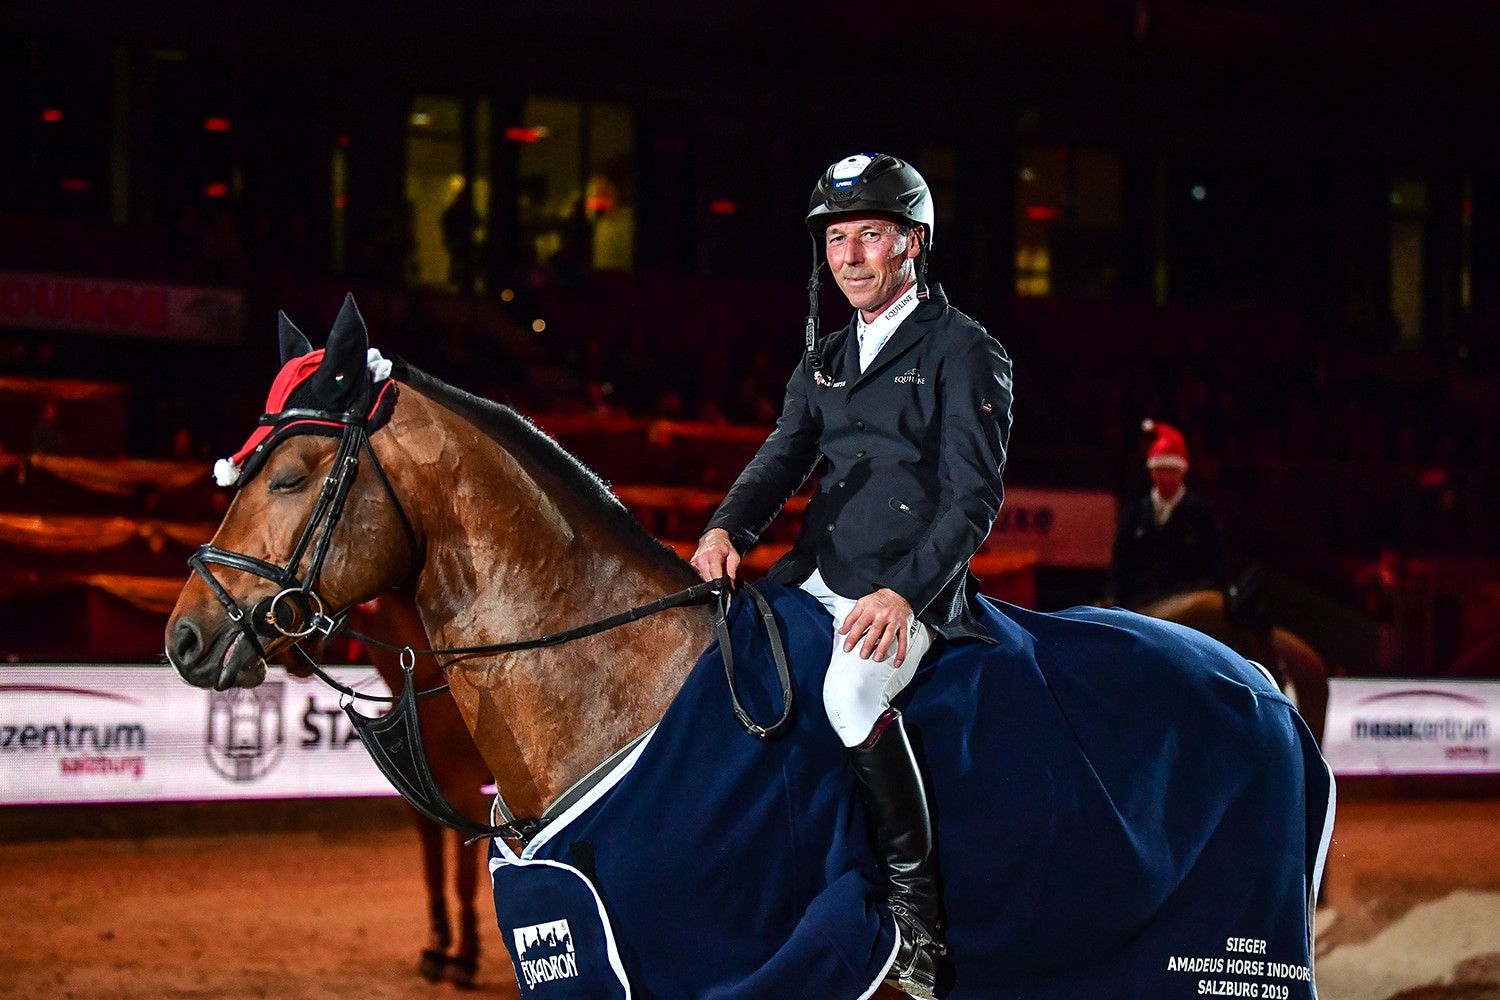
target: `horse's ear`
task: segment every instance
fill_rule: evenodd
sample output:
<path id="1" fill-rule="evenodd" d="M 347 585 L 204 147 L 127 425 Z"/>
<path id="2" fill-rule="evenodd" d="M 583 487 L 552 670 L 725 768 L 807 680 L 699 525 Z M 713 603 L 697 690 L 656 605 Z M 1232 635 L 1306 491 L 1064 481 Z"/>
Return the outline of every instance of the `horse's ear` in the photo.
<path id="1" fill-rule="evenodd" d="M 281 362 L 284 365 L 294 358 L 300 357 L 312 352 L 313 348 L 306 337 L 292 322 L 283 311 L 278 313 L 278 319 Z"/>
<path id="2" fill-rule="evenodd" d="M 356 359 L 363 367 L 368 345 L 368 340 L 366 327 L 352 294 L 348 292 L 332 327 L 326 347 L 327 353 L 331 355 L 347 355 Z"/>
<path id="3" fill-rule="evenodd" d="M 323 359 L 314 377 L 319 384 L 320 396 L 334 409 L 350 409 L 355 405 L 366 386 L 366 372 L 368 341 L 366 327 L 351 294 L 347 294 L 329 335 Z"/>

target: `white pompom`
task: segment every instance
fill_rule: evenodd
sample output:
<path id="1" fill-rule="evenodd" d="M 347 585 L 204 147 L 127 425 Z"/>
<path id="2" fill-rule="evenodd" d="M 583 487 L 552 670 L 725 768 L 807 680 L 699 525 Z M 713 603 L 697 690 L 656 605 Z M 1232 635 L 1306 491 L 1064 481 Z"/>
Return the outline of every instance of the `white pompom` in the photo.
<path id="1" fill-rule="evenodd" d="M 378 383 L 389 378 L 393 367 L 392 362 L 384 358 L 376 348 L 367 348 L 367 367 L 374 382 Z"/>
<path id="2" fill-rule="evenodd" d="M 1142 420 L 1141 427 L 1142 431 L 1147 433 L 1152 432 L 1155 428 L 1156 424 L 1154 420 L 1150 418 L 1146 418 Z"/>
<path id="3" fill-rule="evenodd" d="M 216 484 L 222 487 L 235 485 L 239 480 L 241 473 L 241 468 L 230 460 L 222 458 L 216 461 L 213 471 Z"/>

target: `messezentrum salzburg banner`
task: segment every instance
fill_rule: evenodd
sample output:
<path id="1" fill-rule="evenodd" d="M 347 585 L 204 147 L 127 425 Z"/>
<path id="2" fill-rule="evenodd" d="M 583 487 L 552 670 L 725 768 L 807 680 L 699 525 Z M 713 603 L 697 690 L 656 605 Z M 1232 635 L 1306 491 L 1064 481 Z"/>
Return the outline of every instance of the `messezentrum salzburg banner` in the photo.
<path id="1" fill-rule="evenodd" d="M 260 687 L 218 692 L 189 687 L 169 666 L 57 665 L 35 666 L 0 665 L 0 805 L 392 795 L 394 790 L 368 757 L 341 708 L 339 694 L 318 680 L 294 678 L 274 667 Z M 372 668 L 342 667 L 328 670 L 339 682 L 369 695 L 388 696 L 390 692 Z M 367 703 L 360 711 L 374 716 L 384 709 L 379 703 Z"/>
<path id="2" fill-rule="evenodd" d="M 1324 754 L 1336 775 L 1471 774 L 1500 773 L 1500 681 L 1334 678 L 1330 685 L 1330 698 L 1323 742 Z"/>
<path id="3" fill-rule="evenodd" d="M 372 763 L 342 711 L 338 693 L 317 680 L 295 678 L 274 667 L 259 688 L 215 692 L 189 687 L 168 666 L 58 665 L 32 666 L 0 665 L 0 805 L 393 795 L 394 791 Z M 1335 678 L 1332 682 L 1323 751 L 1336 775 L 1500 774 L 1500 681 Z M 390 694 L 373 668 L 340 666 L 329 671 L 342 683 L 372 696 Z M 377 715 L 382 706 L 369 702 L 361 711 Z"/>

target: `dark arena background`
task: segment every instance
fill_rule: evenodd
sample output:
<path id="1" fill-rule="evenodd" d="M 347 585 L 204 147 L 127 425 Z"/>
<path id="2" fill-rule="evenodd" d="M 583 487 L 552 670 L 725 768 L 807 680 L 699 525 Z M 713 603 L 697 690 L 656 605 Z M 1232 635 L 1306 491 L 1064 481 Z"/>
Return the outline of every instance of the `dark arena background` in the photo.
<path id="1" fill-rule="evenodd" d="M 454 990 L 417 975 L 429 932 L 423 862 L 405 809 L 362 753 L 328 688 L 280 671 L 252 697 L 189 689 L 162 661 L 163 624 L 187 575 L 184 558 L 210 536 L 229 499 L 209 471 L 250 433 L 276 369 L 275 314 L 284 309 L 319 344 L 346 292 L 354 291 L 376 345 L 472 392 L 511 403 L 594 467 L 649 529 L 684 552 L 770 426 L 801 348 L 810 249 L 803 219 L 812 185 L 828 164 L 854 151 L 887 151 L 914 162 L 931 184 L 938 214 L 931 274 L 1015 359 L 1015 421 L 1002 519 L 973 564 L 991 596 L 1044 611 L 1103 601 L 1118 508 L 1146 491 L 1145 418 L 1182 428 L 1192 457 L 1187 483 L 1213 506 L 1247 617 L 1313 655 L 1293 686 L 1339 780 L 1339 810 L 1318 915 L 1316 979 L 1323 1000 L 1500 1000 L 1500 129 L 1500 6 L 1485 0 L 1184 0 L 656 3 L 28 2 L 0 3 L 0 719 L 0 996 L 24 998 L 419 998 Z M 486 889 L 480 886 L 478 992 L 517 995 Z M 327 651 L 353 683 L 379 687 L 364 650 L 344 643 Z M 796 500 L 749 563 L 752 577 L 795 533 Z M 829 329 L 844 323 L 848 307 L 830 287 L 821 302 Z"/>

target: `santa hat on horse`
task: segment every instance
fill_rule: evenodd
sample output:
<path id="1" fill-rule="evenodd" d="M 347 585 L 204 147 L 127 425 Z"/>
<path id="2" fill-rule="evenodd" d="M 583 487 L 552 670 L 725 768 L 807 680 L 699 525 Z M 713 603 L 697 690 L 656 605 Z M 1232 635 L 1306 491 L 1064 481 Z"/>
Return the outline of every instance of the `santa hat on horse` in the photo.
<path id="1" fill-rule="evenodd" d="M 1176 428 L 1171 425 L 1147 418 L 1142 424 L 1142 431 L 1155 435 L 1147 451 L 1146 464 L 1148 468 L 1175 468 L 1184 470 L 1188 468 L 1188 452 L 1184 435 Z"/>
<path id="2" fill-rule="evenodd" d="M 351 294 L 347 296 L 330 333 L 326 348 L 316 350 L 284 313 L 279 313 L 279 331 L 283 367 L 274 380 L 258 427 L 232 457 L 216 461 L 213 474 L 219 486 L 238 485 L 251 479 L 278 443 L 292 434 L 306 433 L 341 436 L 351 414 L 363 414 L 367 433 L 372 433 L 387 421 L 396 399 L 396 384 L 389 378 L 393 364 L 373 348 L 367 348 L 367 330 Z"/>

